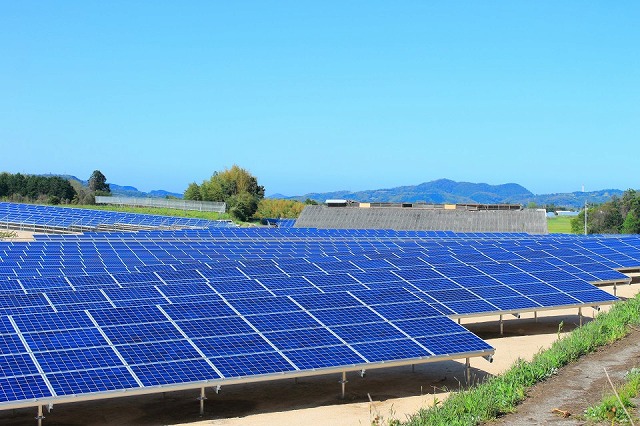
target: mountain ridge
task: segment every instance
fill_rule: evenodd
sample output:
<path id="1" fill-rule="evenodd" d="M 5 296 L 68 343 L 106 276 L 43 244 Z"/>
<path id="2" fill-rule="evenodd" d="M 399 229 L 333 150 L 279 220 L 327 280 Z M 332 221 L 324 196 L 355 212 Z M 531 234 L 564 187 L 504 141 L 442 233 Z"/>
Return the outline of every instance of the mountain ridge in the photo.
<path id="1" fill-rule="evenodd" d="M 534 203 L 539 206 L 552 205 L 574 208 L 582 207 L 585 202 L 592 203 L 602 203 L 608 201 L 614 196 L 621 196 L 623 191 L 616 189 L 608 189 L 586 192 L 579 191 L 567 193 L 535 194 L 517 183 L 509 183 L 494 185 L 483 183 L 459 182 L 444 178 L 413 185 L 408 185 L 390 188 L 356 191 L 343 190 L 320 193 L 309 193 L 297 196 L 288 196 L 276 194 L 267 198 L 282 198 L 302 201 L 309 199 L 323 202 L 327 199 L 346 199 L 364 202 L 422 202 L 430 204 L 468 203 L 491 204 L 516 204 L 527 205 Z"/>
<path id="2" fill-rule="evenodd" d="M 171 197 L 182 198 L 184 194 L 176 193 L 160 189 L 152 190 L 148 192 L 140 191 L 136 187 L 127 185 L 120 185 L 108 182 L 111 190 L 111 194 L 115 196 L 136 197 L 140 197 L 145 198 L 149 197 L 154 198 L 162 198 Z M 72 175 L 68 175 L 48 174 L 42 176 L 57 176 L 69 180 L 78 181 L 83 187 L 88 187 L 88 180 L 84 180 Z"/>

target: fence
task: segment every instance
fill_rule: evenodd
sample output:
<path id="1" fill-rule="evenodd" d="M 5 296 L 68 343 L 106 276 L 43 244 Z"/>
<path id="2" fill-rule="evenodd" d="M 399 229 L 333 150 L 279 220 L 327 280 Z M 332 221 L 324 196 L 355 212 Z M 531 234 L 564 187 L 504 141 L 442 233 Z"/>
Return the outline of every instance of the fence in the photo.
<path id="1" fill-rule="evenodd" d="M 131 197 L 109 196 L 96 196 L 95 199 L 96 204 L 107 204 L 123 206 L 146 207 L 155 207 L 168 208 L 182 210 L 189 210 L 213 212 L 224 213 L 226 210 L 226 203 L 222 202 L 212 202 L 174 199 L 153 198 Z"/>

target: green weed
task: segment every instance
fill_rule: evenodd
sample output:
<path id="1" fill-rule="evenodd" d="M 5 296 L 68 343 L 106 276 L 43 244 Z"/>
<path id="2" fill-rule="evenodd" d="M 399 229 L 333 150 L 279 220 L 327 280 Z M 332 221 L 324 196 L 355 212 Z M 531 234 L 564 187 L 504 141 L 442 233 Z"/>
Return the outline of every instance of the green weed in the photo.
<path id="1" fill-rule="evenodd" d="M 446 425 L 475 425 L 514 411 L 518 403 L 524 400 L 529 387 L 556 374 L 559 368 L 598 348 L 621 338 L 628 334 L 631 325 L 640 324 L 640 294 L 634 298 L 617 304 L 608 312 L 598 314 L 595 319 L 555 342 L 549 349 L 537 353 L 530 362 L 519 359 L 504 374 L 489 379 L 471 388 L 452 394 L 443 402 L 421 410 L 405 424 L 414 426 L 425 425 L 433 426 Z"/>

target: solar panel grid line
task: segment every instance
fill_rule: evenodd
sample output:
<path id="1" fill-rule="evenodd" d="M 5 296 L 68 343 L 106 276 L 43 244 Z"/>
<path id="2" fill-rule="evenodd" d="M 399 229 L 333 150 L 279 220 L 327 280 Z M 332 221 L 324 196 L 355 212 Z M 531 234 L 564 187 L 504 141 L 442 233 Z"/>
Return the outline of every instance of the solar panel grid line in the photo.
<path id="1" fill-rule="evenodd" d="M 379 316 L 386 323 L 390 325 L 394 328 L 399 331 L 406 337 L 422 348 L 427 351 L 432 355 L 436 355 L 433 352 L 421 344 L 417 342 L 414 338 L 403 330 L 383 316 L 377 312 L 370 306 L 365 303 L 361 300 L 356 297 L 358 296 L 353 296 L 357 299 L 364 305 L 374 313 Z"/>
<path id="2" fill-rule="evenodd" d="M 300 370 L 287 356 L 283 354 L 281 350 L 274 344 L 258 329 L 243 315 L 230 303 L 222 296 L 221 297 L 225 302 L 239 317 L 245 321 L 250 328 L 254 330 L 254 332 L 261 336 L 274 350 L 276 352 L 280 354 L 295 370 Z M 223 377 L 225 375 L 220 375 Z"/>
<path id="3" fill-rule="evenodd" d="M 313 311 L 308 310 L 303 306 L 298 303 L 295 299 L 292 299 L 299 307 L 317 322 L 320 324 L 336 338 L 345 346 L 349 348 L 349 349 L 360 357 L 368 364 L 369 360 L 354 348 L 346 341 L 340 336 L 329 326 L 324 323 L 316 316 L 315 316 Z M 374 314 L 378 315 L 375 311 Z"/>
<path id="4" fill-rule="evenodd" d="M 19 331 L 19 329 L 12 317 L 7 317 L 16 332 L 16 335 L 26 350 L 32 363 L 35 365 L 38 372 L 38 375 L 45 384 L 51 396 L 56 396 L 57 394 L 54 389 L 52 384 L 49 380 L 44 371 L 42 367 L 39 363 L 25 338 Z"/>

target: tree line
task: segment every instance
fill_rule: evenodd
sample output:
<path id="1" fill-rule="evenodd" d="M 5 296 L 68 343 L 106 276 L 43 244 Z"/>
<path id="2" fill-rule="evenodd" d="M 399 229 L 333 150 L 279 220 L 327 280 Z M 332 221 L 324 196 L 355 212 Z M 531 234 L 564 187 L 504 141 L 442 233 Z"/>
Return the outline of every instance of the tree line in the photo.
<path id="1" fill-rule="evenodd" d="M 640 192 L 629 188 L 621 197 L 614 196 L 610 201 L 602 204 L 587 205 L 587 234 L 640 234 Z M 585 213 L 584 209 L 571 221 L 572 232 L 577 233 L 584 233 Z"/>
<path id="2" fill-rule="evenodd" d="M 306 204 L 315 204 L 313 200 L 308 200 L 304 203 L 295 200 L 265 199 L 265 187 L 259 184 L 257 178 L 247 170 L 234 164 L 231 168 L 214 172 L 210 179 L 204 180 L 201 184 L 191 183 L 184 192 L 183 199 L 190 200 L 221 202 L 227 203 L 227 211 L 235 218 L 242 221 L 247 221 L 251 219 L 278 218 L 297 218 Z"/>
<path id="3" fill-rule="evenodd" d="M 31 202 L 51 204 L 95 204 L 95 195 L 108 195 L 110 191 L 105 176 L 97 169 L 90 175 L 88 188 L 84 188 L 80 183 L 73 184 L 68 180 L 58 176 L 49 176 L 31 175 L 18 173 L 12 174 L 5 172 L 0 173 L 0 199 L 16 202 Z"/>

